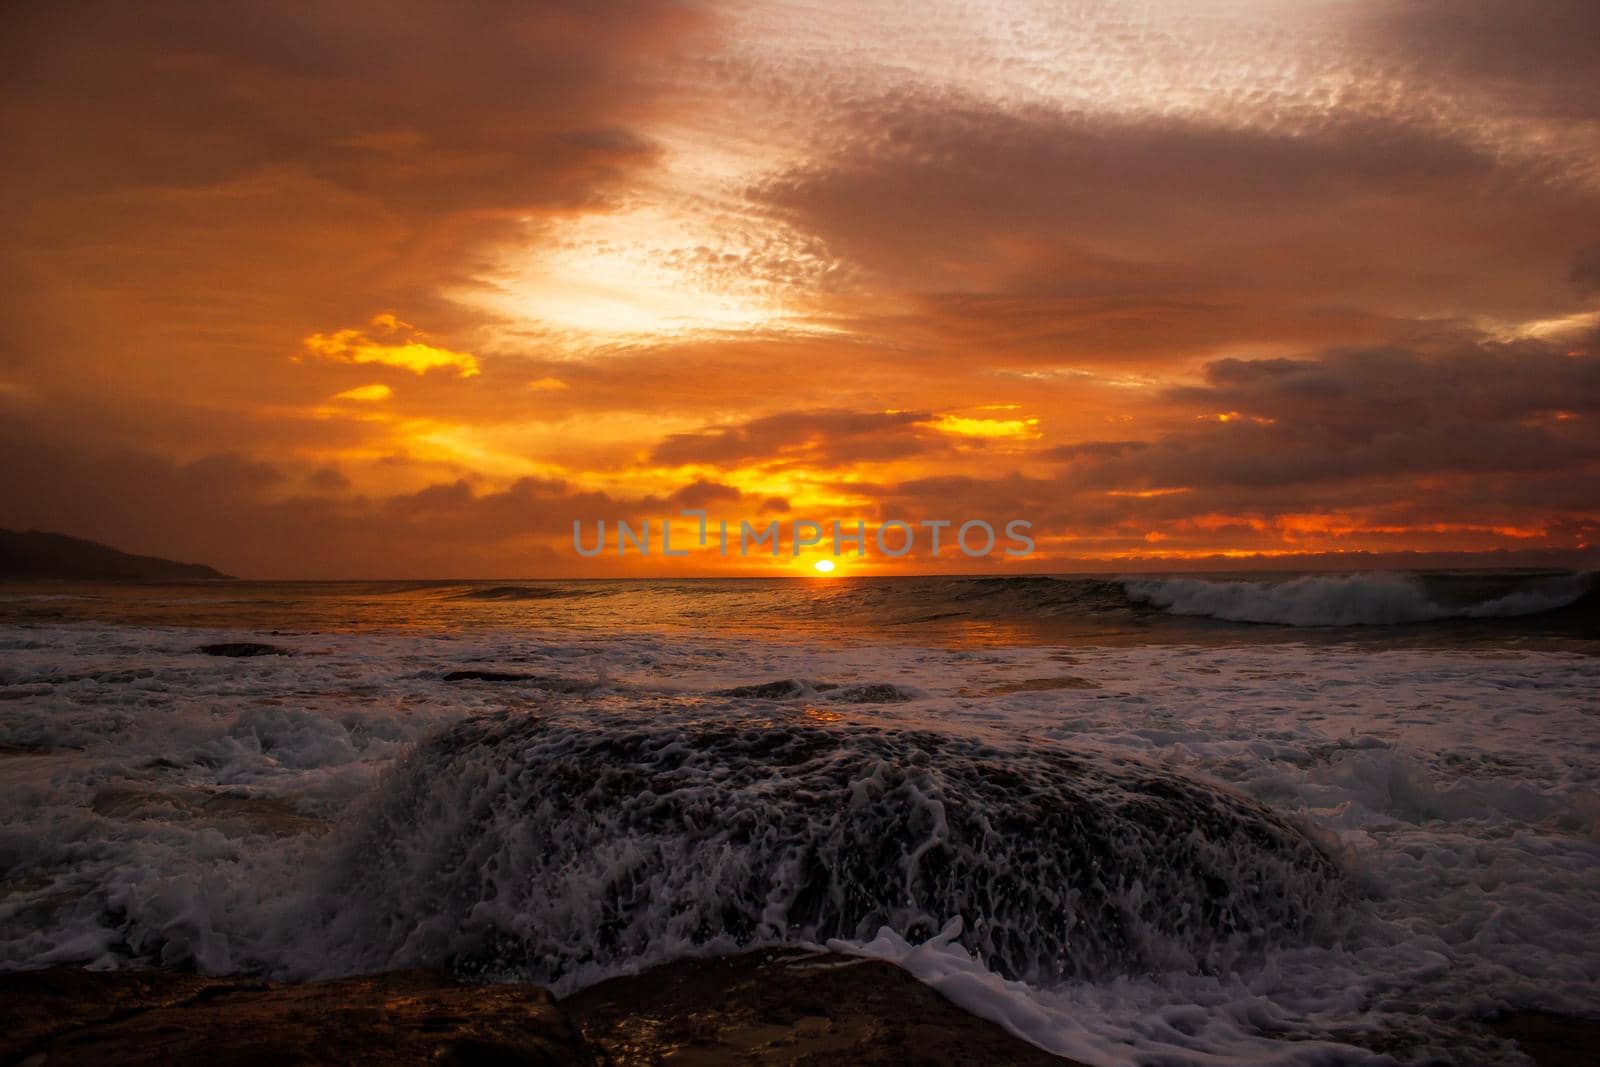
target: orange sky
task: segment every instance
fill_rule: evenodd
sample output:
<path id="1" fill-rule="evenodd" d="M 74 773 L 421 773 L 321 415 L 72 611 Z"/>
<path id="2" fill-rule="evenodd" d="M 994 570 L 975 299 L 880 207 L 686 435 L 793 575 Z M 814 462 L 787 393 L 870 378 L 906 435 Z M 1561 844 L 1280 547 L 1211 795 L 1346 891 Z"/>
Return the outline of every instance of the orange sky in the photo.
<path id="1" fill-rule="evenodd" d="M 0 297 L 0 527 L 53 529 L 256 577 L 403 577 L 805 572 L 816 557 L 579 558 L 571 523 L 666 518 L 685 506 L 756 522 L 1027 519 L 1038 549 L 1026 558 L 841 558 L 839 573 L 1003 569 L 1008 571 L 1395 562 L 1592 561 L 1600 527 L 1600 8 L 1586 0 L 1549 0 L 1535 20 L 1514 0 L 1200 0 L 1128 3 L 570 3 L 13 4 L 0 34 L 4 282 Z"/>

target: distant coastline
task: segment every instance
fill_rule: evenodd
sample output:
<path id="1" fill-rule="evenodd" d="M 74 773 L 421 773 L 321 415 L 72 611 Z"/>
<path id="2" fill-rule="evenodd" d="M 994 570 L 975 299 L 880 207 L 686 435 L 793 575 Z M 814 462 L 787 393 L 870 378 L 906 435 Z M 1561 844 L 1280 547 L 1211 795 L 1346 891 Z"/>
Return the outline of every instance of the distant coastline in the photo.
<path id="1" fill-rule="evenodd" d="M 177 580 L 232 580 L 232 576 L 205 565 L 127 553 L 103 544 L 57 533 L 33 530 L 22 532 L 0 529 L 0 580 L 160 581 Z"/>

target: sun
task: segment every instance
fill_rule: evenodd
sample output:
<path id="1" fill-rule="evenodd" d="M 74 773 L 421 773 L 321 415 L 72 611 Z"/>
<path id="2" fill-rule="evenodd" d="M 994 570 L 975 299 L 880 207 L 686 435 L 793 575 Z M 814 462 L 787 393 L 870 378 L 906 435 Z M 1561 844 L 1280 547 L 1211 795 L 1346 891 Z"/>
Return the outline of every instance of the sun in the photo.
<path id="1" fill-rule="evenodd" d="M 836 566 L 833 560 L 825 558 L 817 560 L 814 564 L 814 569 L 820 573 L 825 574 L 833 572 Z"/>

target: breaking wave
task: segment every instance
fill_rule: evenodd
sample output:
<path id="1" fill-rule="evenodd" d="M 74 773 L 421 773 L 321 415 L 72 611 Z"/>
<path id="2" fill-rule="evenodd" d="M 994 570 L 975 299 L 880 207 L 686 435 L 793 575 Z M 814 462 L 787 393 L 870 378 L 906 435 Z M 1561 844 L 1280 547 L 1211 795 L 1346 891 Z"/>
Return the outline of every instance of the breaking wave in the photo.
<path id="1" fill-rule="evenodd" d="M 571 725 L 528 714 L 506 714 L 459 723 L 416 750 L 400 767 L 336 856 L 326 890 L 329 950 L 347 970 L 423 965 L 566 984 L 692 952 L 843 938 L 868 940 L 884 928 L 916 941 L 961 919 L 960 945 L 997 973 L 1035 983 L 1164 970 L 1222 973 L 1269 945 L 1329 939 L 1349 913 L 1346 883 L 1329 857 L 1294 824 L 1232 791 L 1130 760 L 1095 757 L 1045 743 L 1010 751 L 964 736 L 813 722 L 796 712 L 791 718 L 668 724 L 645 719 Z"/>
<path id="2" fill-rule="evenodd" d="M 1531 616 L 1571 606 L 1591 594 L 1594 583 L 1589 573 L 1531 578 L 1514 587 L 1482 598 L 1450 597 L 1431 589 L 1423 578 L 1398 574 L 1372 573 L 1343 575 L 1314 575 L 1279 581 L 1184 578 L 1131 578 L 1124 581 L 1125 594 L 1135 603 L 1157 607 L 1175 615 L 1202 616 L 1229 621 L 1307 627 L 1380 626 L 1458 619 L 1489 619 Z"/>

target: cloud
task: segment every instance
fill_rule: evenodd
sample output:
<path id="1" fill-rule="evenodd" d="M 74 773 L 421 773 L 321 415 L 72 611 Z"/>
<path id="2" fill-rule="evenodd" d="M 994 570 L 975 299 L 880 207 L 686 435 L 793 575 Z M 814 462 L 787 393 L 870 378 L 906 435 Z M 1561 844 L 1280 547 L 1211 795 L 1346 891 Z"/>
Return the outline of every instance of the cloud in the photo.
<path id="1" fill-rule="evenodd" d="M 352 328 L 342 329 L 330 334 L 314 333 L 305 339 L 304 348 L 307 353 L 321 359 L 360 365 L 374 364 L 401 368 L 420 375 L 436 369 L 453 369 L 460 378 L 474 377 L 480 373 L 478 361 L 473 355 L 427 344 L 413 325 L 398 320 L 391 312 L 373 317 L 369 327 L 380 336 L 376 339 L 365 331 Z M 346 399 L 370 400 L 386 398 L 390 393 L 387 386 L 362 387 L 383 392 L 353 397 L 354 390 L 339 394 Z"/>
<path id="2" fill-rule="evenodd" d="M 131 401 L 156 436 L 175 408 L 203 391 L 287 404 L 339 391 L 328 376 L 280 368 L 306 337 L 318 335 L 335 356 L 462 369 L 481 315 L 448 298 L 453 287 L 479 283 L 495 253 L 536 237 L 551 220 L 612 209 L 630 181 L 660 165 L 661 150 L 643 131 L 682 103 L 667 97 L 661 64 L 711 27 L 696 5 L 675 0 L 636 0 L 600 5 L 548 0 L 524 3 L 357 2 L 337 5 L 147 5 L 89 2 L 16 5 L 0 38 L 0 72 L 6 100 L 0 132 L 9 147 L 0 174 L 7 285 L 0 295 L 0 366 L 17 365 L 46 399 L 97 391 Z M 388 307 L 428 327 L 440 352 L 368 350 L 341 329 Z"/>
<path id="3" fill-rule="evenodd" d="M 880 11 L 830 21 L 824 65 L 806 18 L 659 0 L 431 3 L 331 5 L 21 4 L 0 37 L 4 290 L 0 292 L 0 403 L 6 410 L 5 509 L 137 549 L 205 559 L 244 573 L 512 573 L 560 567 L 564 520 L 691 506 L 807 516 L 817 509 L 931 516 L 956 507 L 1037 520 L 1054 555 L 1357 544 L 1521 544 L 1532 528 L 1551 546 L 1589 536 L 1596 477 L 1593 314 L 1600 289 L 1600 183 L 1593 165 L 1594 6 L 1556 0 L 1538 17 L 1505 0 L 1298 8 L 1292 17 L 1243 9 L 1113 13 L 1119 33 L 1097 43 L 1071 12 L 1024 13 L 994 40 Z M 850 39 L 883 19 L 906 28 L 891 51 Z"/>
<path id="4" fill-rule="evenodd" d="M 346 491 L 352 487 L 348 478 L 338 468 L 329 466 L 316 469 L 307 479 L 308 483 L 314 490 L 334 493 Z"/>
<path id="5" fill-rule="evenodd" d="M 1003 418 L 960 416 L 947 414 L 931 419 L 926 425 L 941 432 L 957 436 L 983 439 L 1030 438 L 1039 436 L 1037 417 Z"/>
<path id="6" fill-rule="evenodd" d="M 738 501 L 740 492 L 703 479 L 658 496 L 598 493 L 560 478 L 520 478 L 498 487 L 463 478 L 436 482 L 415 490 L 375 494 L 355 492 L 342 472 L 332 467 L 294 468 L 221 453 L 183 464 L 139 450 L 64 448 L 48 424 L 14 421 L 0 425 L 0 449 L 15 462 L 0 465 L 0 526 L 58 530 L 111 543 L 125 550 L 207 561 L 230 573 L 259 578 L 375 578 L 414 575 L 500 577 L 543 574 L 595 575 L 629 568 L 615 560 L 583 561 L 570 550 L 572 523 L 621 518 L 662 518 L 678 509 Z"/>
<path id="7" fill-rule="evenodd" d="M 652 462 L 670 465 L 706 464 L 728 466 L 755 460 L 781 459 L 828 465 L 865 460 L 880 460 L 925 454 L 937 449 L 918 428 L 932 416 L 926 412 L 855 412 L 838 410 L 772 415 L 736 424 L 669 436 L 651 451 Z"/>
<path id="8" fill-rule="evenodd" d="M 1327 501 L 1330 489 L 1344 485 L 1357 499 L 1365 492 L 1383 494 L 1396 485 L 1414 496 L 1425 482 L 1431 495 L 1438 479 L 1473 481 L 1500 475 L 1542 475 L 1554 472 L 1592 488 L 1600 458 L 1600 354 L 1592 345 L 1577 353 L 1534 341 L 1510 345 L 1465 340 L 1439 350 L 1339 349 L 1312 359 L 1216 360 L 1205 366 L 1203 384 L 1170 388 L 1165 398 L 1193 415 L 1191 425 L 1147 442 L 1091 442 L 1051 450 L 1047 455 L 1066 464 L 1063 479 L 1072 486 L 1117 489 L 1229 490 L 1231 507 L 1252 497 L 1265 506 L 1281 507 L 1291 498 Z M 1183 508 L 1208 507 L 1203 495 L 1177 504 Z"/>
<path id="9" fill-rule="evenodd" d="M 18 93 L 17 147 L 34 161 L 33 173 L 94 189 L 213 184 L 272 167 L 299 166 L 326 183 L 374 198 L 412 217 L 588 202 L 598 180 L 653 150 L 626 122 L 649 112 L 641 65 L 700 21 L 691 6 L 670 0 L 594 5 L 552 0 L 529 4 L 357 3 L 252 7 L 168 5 L 155 12 L 134 4 L 35 4 L 17 11 L 7 33 L 7 89 Z"/>
<path id="10" fill-rule="evenodd" d="M 983 101 L 911 93 L 863 103 L 850 128 L 827 151 L 756 187 L 752 193 L 794 229 L 813 236 L 895 298 L 868 311 L 844 301 L 845 320 L 857 330 L 967 361 L 972 349 L 1029 361 L 1098 362 L 1120 355 L 1176 362 L 1235 344 L 1332 345 L 1406 341 L 1418 321 L 1486 317 L 1514 320 L 1552 317 L 1573 310 L 1559 282 L 1570 270 L 1573 233 L 1590 231 L 1600 209 L 1600 190 L 1571 165 L 1483 145 L 1473 130 L 1331 111 L 1270 125 L 1236 126 L 1213 120 L 1004 107 Z"/>
<path id="11" fill-rule="evenodd" d="M 720 503 L 733 503 L 743 499 L 744 494 L 735 487 L 700 479 L 675 491 L 662 501 L 663 506 L 688 509 L 704 509 Z"/>
<path id="12" fill-rule="evenodd" d="M 1575 257 L 1569 276 L 1571 282 L 1580 292 L 1590 296 L 1600 295 L 1600 242 L 1596 242 L 1580 250 Z"/>
<path id="13" fill-rule="evenodd" d="M 339 399 L 365 403 L 376 402 L 386 400 L 393 396 L 393 391 L 389 386 L 382 384 L 370 384 L 345 390 L 335 395 L 334 399 Z"/>
<path id="14" fill-rule="evenodd" d="M 1103 459 L 1120 457 L 1132 452 L 1142 450 L 1150 447 L 1146 441 L 1095 441 L 1059 446 L 1045 450 L 1043 454 L 1045 458 L 1069 461 L 1085 458 Z"/>
<path id="15" fill-rule="evenodd" d="M 1452 81 L 1442 89 L 1474 91 L 1506 109 L 1525 116 L 1584 119 L 1600 118 L 1600 7 L 1587 0 L 1543 0 L 1535 8 L 1516 0 L 1391 0 L 1380 4 L 1369 22 L 1377 45 L 1390 47 L 1435 83 L 1441 76 Z"/>

